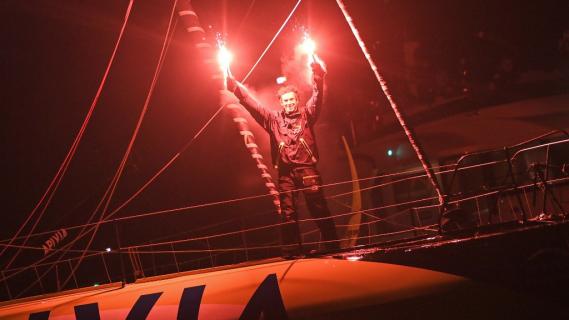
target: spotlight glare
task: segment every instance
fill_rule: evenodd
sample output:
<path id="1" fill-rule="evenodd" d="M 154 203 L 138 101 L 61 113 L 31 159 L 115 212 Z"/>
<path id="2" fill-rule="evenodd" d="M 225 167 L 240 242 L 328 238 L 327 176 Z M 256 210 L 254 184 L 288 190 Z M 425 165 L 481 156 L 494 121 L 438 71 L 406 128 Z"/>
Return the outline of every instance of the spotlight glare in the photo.
<path id="1" fill-rule="evenodd" d="M 276 83 L 280 85 L 285 83 L 287 80 L 288 79 L 284 76 L 280 76 L 276 78 Z"/>

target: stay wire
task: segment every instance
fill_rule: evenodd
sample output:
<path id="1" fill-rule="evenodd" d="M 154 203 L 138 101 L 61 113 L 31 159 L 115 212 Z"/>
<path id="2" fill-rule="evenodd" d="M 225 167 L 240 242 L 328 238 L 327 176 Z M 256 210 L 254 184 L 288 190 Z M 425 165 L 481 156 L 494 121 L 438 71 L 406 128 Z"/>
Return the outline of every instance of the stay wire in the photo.
<path id="1" fill-rule="evenodd" d="M 43 209 L 22 243 L 25 245 L 45 212 L 52 198 L 59 186 L 76 152 L 78 146 L 82 138 L 93 113 L 97 105 L 102 91 L 105 85 L 112 66 L 130 16 L 134 0 L 130 0 L 126 10 L 122 25 L 112 53 L 96 93 L 93 99 L 88 112 L 65 158 L 48 187 L 36 205 L 32 210 L 21 226 L 9 242 L 11 245 L 35 214 L 39 207 L 43 204 Z M 19 249 L 4 267 L 9 268 L 21 251 Z M 7 248 L 6 246 L 0 253 L 1 257 Z M 46 197 L 48 197 L 47 202 L 43 203 Z"/>
<path id="2" fill-rule="evenodd" d="M 56 250 L 37 261 L 36 263 L 40 263 L 50 258 L 57 253 L 62 253 L 56 261 L 50 263 L 53 265 L 57 264 L 65 255 L 66 251 L 87 234 L 96 229 L 97 226 L 104 217 L 103 215 L 103 211 L 101 211 L 101 217 L 98 222 L 90 224 L 90 222 L 94 217 L 101 207 L 107 198 L 111 191 L 111 186 L 116 184 L 118 176 L 117 172 L 111 181 L 109 186 L 106 190 L 101 200 L 95 209 L 92 213 L 88 220 L 89 222 L 86 224 L 81 225 L 82 230 L 80 231 L 78 236 L 58 250 Z M 84 232 L 87 227 L 92 225 L 96 226 L 87 231 Z M 18 272 L 5 277 L 7 279 L 12 277 L 19 273 Z M 168 27 L 171 28 L 171 22 Z M 45 271 L 49 272 L 50 270 Z"/>
<path id="3" fill-rule="evenodd" d="M 268 51 L 279 35 L 287 24 L 290 19 L 291 18 L 302 1 L 303 0 L 298 0 L 292 10 L 274 36 L 265 49 L 261 54 L 253 66 L 241 81 L 243 83 L 245 83 L 254 70 Z"/>
<path id="4" fill-rule="evenodd" d="M 173 27 L 175 23 L 174 22 L 175 12 L 178 0 L 174 0 L 169 21 L 157 64 L 152 80 L 151 84 L 144 103 L 143 108 L 139 117 L 134 131 L 130 140 L 127 148 L 115 175 L 114 181 L 109 186 L 110 190 L 104 206 L 101 212 L 101 215 L 85 248 L 85 252 L 81 254 L 81 258 L 72 269 L 69 276 L 64 281 L 62 285 L 64 287 L 73 276 L 83 260 L 83 258 L 90 247 L 96 235 L 102 221 L 105 217 L 109 205 L 124 171 L 124 169 L 132 151 L 134 144 L 139 135 L 140 129 L 144 120 L 150 104 L 151 99 L 153 95 L 165 57 L 170 38 L 174 33 Z"/>
<path id="5" fill-rule="evenodd" d="M 38 264 L 50 258 L 57 253 L 61 253 L 57 261 L 51 263 L 52 267 L 47 270 L 44 275 L 51 271 L 51 268 L 62 260 L 65 255 L 72 246 L 86 235 L 92 231 L 94 231 L 90 239 L 89 244 L 85 247 L 84 252 L 90 251 L 88 249 L 94 237 L 100 224 L 104 217 L 104 209 L 101 213 L 101 216 L 97 222 L 93 224 L 95 226 L 86 232 L 84 231 L 90 223 L 84 224 L 81 231 L 77 237 L 59 249 L 47 255 L 36 262 Z M 118 184 L 119 173 L 120 167 L 119 167 L 109 186 L 106 190 L 102 198 L 88 220 L 91 221 L 103 203 L 107 199 L 108 195 L 113 196 L 111 194 L 112 186 Z M 71 279 L 82 258 L 80 258 L 78 263 L 75 268 L 73 268 L 70 276 L 65 281 L 63 287 Z M 28 268 L 24 268 L 18 272 L 5 276 L 4 280 L 12 277 Z M 171 20 L 168 26 L 168 32 L 172 26 Z M 145 107 L 147 107 L 148 99 L 145 103 Z M 157 67 L 161 71 L 161 65 Z M 144 112 L 144 107 L 141 115 L 142 116 Z M 165 41 L 168 39 L 166 35 Z M 160 54 L 164 54 L 162 50 Z M 32 284 L 38 283 L 37 281 Z M 140 124 L 140 120 L 137 126 Z M 131 147 L 130 143 L 128 147 Z M 127 147 L 127 153 L 129 150 Z M 136 130 L 134 136 L 136 135 Z M 131 143 L 133 142 L 131 138 Z"/>
<path id="6" fill-rule="evenodd" d="M 218 115 L 225 107 L 224 105 L 218 109 L 191 139 L 182 147 L 180 151 L 175 154 L 169 161 L 140 188 L 131 196 L 108 215 L 107 219 L 113 216 L 138 196 L 152 183 L 185 151 L 189 148 L 192 144 Z M 246 77 L 241 81 L 245 83 L 248 77 L 254 70 L 260 61 L 272 45 L 280 33 L 284 28 L 298 7 L 302 0 L 299 0 L 296 4 L 291 12 L 288 16 L 271 41 L 267 46 L 257 61 L 249 71 Z M 264 197 L 264 195 L 258 197 Z"/>

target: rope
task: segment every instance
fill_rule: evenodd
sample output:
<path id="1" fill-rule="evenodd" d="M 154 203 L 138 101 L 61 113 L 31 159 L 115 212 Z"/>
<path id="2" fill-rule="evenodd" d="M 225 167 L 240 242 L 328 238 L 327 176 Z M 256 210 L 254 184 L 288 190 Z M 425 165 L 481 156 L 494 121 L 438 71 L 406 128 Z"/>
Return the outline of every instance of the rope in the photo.
<path id="1" fill-rule="evenodd" d="M 122 168 L 124 168 L 124 163 L 129 154 L 135 139 L 142 120 L 146 111 L 149 101 L 151 93 L 155 84 L 155 79 L 154 77 L 146 100 L 132 137 L 118 169 L 109 186 L 106 190 L 101 200 L 89 218 L 88 223 L 82 226 L 83 228 L 78 236 L 62 248 L 47 255 L 35 263 L 40 263 L 51 257 L 58 252 L 63 252 L 55 263 L 59 262 L 64 256 L 68 249 L 89 232 L 94 231 L 85 250 L 87 250 L 91 243 L 104 216 L 104 214 L 122 172 Z M 94 224 L 95 227 L 85 232 L 86 225 L 88 225 L 102 205 L 106 198 L 107 200 L 98 222 Z M 5 277 L 7 279 L 14 276 L 20 272 L 15 273 Z M 172 16 L 168 28 L 168 33 L 172 25 Z M 161 60 L 164 53 L 164 44 L 163 46 L 160 58 Z M 129 6 L 129 12 L 133 2 L 132 0 Z M 73 276 L 74 270 L 78 267 L 79 263 L 78 264 L 71 273 Z M 125 26 L 124 24 L 121 32 L 121 36 Z M 72 277 L 68 277 L 64 284 Z M 162 67 L 159 64 L 157 71 Z M 45 272 L 50 272 L 51 268 Z M 165 41 L 168 39 L 166 36 Z"/>
<path id="2" fill-rule="evenodd" d="M 248 248 L 242 247 L 218 248 L 219 249 L 189 249 L 167 250 L 159 250 L 135 251 L 139 254 L 163 254 L 186 253 L 202 253 L 225 252 L 236 252 L 250 250 L 277 249 L 284 247 L 296 246 L 299 244 L 291 244 L 285 245 L 278 244 L 274 245 L 267 245 L 247 247 Z M 414 229 L 399 231 L 377 235 L 363 236 L 359 238 L 363 239 L 372 238 L 383 236 L 396 235 L 409 232 L 419 230 L 430 230 L 431 228 L 436 226 L 436 224 L 427 226 L 414 228 Z M 332 240 L 324 240 L 308 242 L 302 243 L 305 245 L 315 245 L 335 242 L 339 242 L 343 240 L 348 239 L 349 237 Z"/>
<path id="3" fill-rule="evenodd" d="M 103 88 L 106 83 L 110 69 L 113 63 L 124 33 L 129 18 L 134 0 L 130 0 L 124 16 L 124 20 L 112 53 L 100 83 L 96 93 L 93 99 L 88 112 L 72 145 L 54 177 L 51 181 L 46 190 L 36 205 L 29 214 L 21 226 L 8 243 L 12 244 L 25 227 L 49 194 L 49 196 L 34 224 L 26 236 L 23 244 L 25 245 L 45 212 L 52 198 L 60 184 L 62 179 L 65 174 L 81 140 L 95 108 L 97 105 Z M 11 265 L 18 255 L 20 251 L 18 250 L 5 266 L 6 269 Z M 1 257 L 8 247 L 4 247 L 0 254 Z"/>
<path id="4" fill-rule="evenodd" d="M 127 249 L 136 248 L 140 248 L 156 246 L 181 243 L 209 239 L 254 231 L 276 227 L 292 222 L 285 222 L 271 225 L 251 228 L 219 234 L 185 239 L 172 241 L 139 245 L 126 247 Z M 382 206 L 375 207 L 358 211 L 348 212 L 331 216 L 332 217 L 309 218 L 297 220 L 299 223 L 304 222 L 311 222 L 350 215 L 356 213 L 367 213 L 371 211 L 376 211 L 401 206 L 413 204 L 425 201 L 430 201 L 437 200 L 437 197 L 429 197 L 420 199 L 412 200 L 405 202 Z M 471 200 L 496 194 L 500 191 L 495 191 L 477 195 L 475 196 L 449 202 L 449 204 L 455 204 Z M 367 214 L 377 220 L 361 224 L 367 224 L 390 220 L 408 211 L 406 210 L 402 210 L 386 218 L 382 218 L 369 214 Z M 550 181 L 553 183 L 568 180 L 568 178 L 561 178 Z M 534 184 L 527 184 L 525 185 L 519 187 L 524 188 L 532 187 Z M 416 229 L 422 229 L 423 227 L 413 227 L 410 229 L 406 230 L 406 232 Z M 420 208 L 436 208 L 437 204 L 432 206 L 426 206 Z M 514 190 L 510 188 L 509 190 Z"/>
<path id="5" fill-rule="evenodd" d="M 166 50 L 168 46 L 170 36 L 173 36 L 174 15 L 176 6 L 178 0 L 174 0 L 169 22 L 160 53 L 158 61 L 147 96 L 137 122 L 135 129 L 113 180 L 107 190 L 108 196 L 101 212 L 101 216 L 95 227 L 83 254 L 75 266 L 71 270 L 71 275 L 67 277 L 62 286 L 65 286 L 74 274 L 81 263 L 84 255 L 91 245 L 102 221 L 106 213 L 111 200 L 115 192 L 125 167 L 127 161 L 130 155 L 135 142 L 138 136 L 141 126 L 149 107 L 150 101 L 153 95 L 165 57 Z"/>
<path id="6" fill-rule="evenodd" d="M 111 223 L 135 219 L 157 215 L 197 209 L 220 205 L 230 204 L 238 202 L 258 199 L 271 196 L 270 194 L 255 195 L 218 201 L 170 209 L 149 212 L 111 219 L 108 218 L 114 214 L 120 209 L 118 208 L 106 217 L 101 223 Z M 379 175 L 357 179 L 335 182 L 321 185 L 322 188 L 337 186 L 345 184 L 350 184 L 356 181 L 366 181 L 393 177 L 410 174 L 424 172 L 423 170 L 410 170 L 408 171 Z M 377 187 L 381 187 L 400 182 L 408 178 L 397 180 L 362 189 L 366 191 Z M 495 161 L 482 164 L 467 166 L 458 169 L 458 171 L 494 164 L 500 161 Z M 89 223 L 79 225 L 64 227 L 68 231 L 84 227 L 94 226 L 97 223 Z M 32 236 L 39 236 L 53 233 L 58 230 L 51 230 L 32 234 Z M 332 199 L 352 193 L 352 192 L 338 194 L 329 196 L 327 199 Z M 441 169 L 450 167 L 454 167 L 454 164 L 435 167 L 432 169 Z M 455 170 L 444 170 L 437 173 L 440 174 L 447 174 Z M 294 192 L 307 190 L 307 188 L 300 188 L 292 190 Z M 413 177 L 416 178 L 424 177 L 427 175 L 424 174 Z M 6 242 L 8 240 L 2 240 L 0 243 Z"/>
<path id="7" fill-rule="evenodd" d="M 120 249 L 126 249 L 150 247 L 171 244 L 175 244 L 217 238 L 222 237 L 255 231 L 273 228 L 288 224 L 294 223 L 294 221 L 290 221 L 288 222 L 284 222 L 268 225 L 250 228 L 242 230 L 234 231 L 218 234 L 185 239 L 161 242 L 130 246 L 125 247 Z M 365 213 L 367 212 L 381 210 L 394 207 L 427 201 L 431 201 L 436 199 L 436 197 L 432 197 L 409 201 L 408 202 L 370 208 L 357 211 L 352 211 L 340 214 L 333 215 L 330 217 L 313 218 L 299 219 L 298 223 L 307 222 L 311 222 L 328 219 L 341 217 L 351 215 L 355 213 Z"/>
<path id="8" fill-rule="evenodd" d="M 91 242 L 95 234 L 98 227 L 103 216 L 104 211 L 102 211 L 101 217 L 97 223 L 88 223 L 80 226 L 83 228 L 80 233 L 75 239 L 68 243 L 59 250 L 57 250 L 47 255 L 34 264 L 38 264 L 50 258 L 55 254 L 59 252 L 63 252 L 57 260 L 55 264 L 59 262 L 64 256 L 67 251 L 71 247 L 79 240 L 91 231 L 95 230 L 91 238 Z M 95 209 L 88 220 L 91 221 L 96 213 L 100 208 L 104 201 L 111 192 L 112 188 L 110 188 L 118 182 L 119 173 L 118 170 L 105 193 Z M 85 232 L 84 231 L 88 225 L 94 225 L 97 227 L 92 229 Z M 16 275 L 21 272 L 17 272 L 5 277 L 7 279 Z M 172 26 L 171 19 L 168 28 L 170 29 Z M 145 106 L 146 108 L 149 99 L 147 99 Z M 87 246 L 85 251 L 89 251 L 88 248 Z M 52 269 L 47 269 L 46 273 Z M 68 277 L 66 281 L 67 281 L 72 277 Z M 51 262 L 51 265 L 54 265 L 54 262 Z M 109 199 L 110 202 L 110 196 Z"/>
<path id="9" fill-rule="evenodd" d="M 274 42 L 278 36 L 282 31 L 302 1 L 303 0 L 298 0 L 292 10 L 274 36 L 262 53 L 253 66 L 241 81 L 243 83 L 245 83 L 256 67 L 262 59 Z"/>
<path id="10" fill-rule="evenodd" d="M 359 237 L 363 239 L 405 233 L 416 230 L 428 230 L 437 225 L 429 225 L 422 227 L 412 227 L 408 229 L 391 233 L 383 233 L 378 235 Z M 138 248 L 176 243 L 187 242 L 197 240 L 203 240 L 208 237 L 198 237 L 188 239 L 151 244 L 127 247 L 124 248 Z M 414 200 L 406 203 L 382 206 L 359 211 L 363 213 L 370 211 L 378 210 L 405 204 L 410 204 L 415 202 L 431 200 L 436 200 L 436 197 Z M 362 224 L 368 224 L 386 221 L 406 212 L 408 210 L 402 210 L 385 218 L 381 218 L 368 214 L 368 215 L 376 219 Z M 474 199 L 494 195 L 500 191 L 494 191 L 455 201 L 450 202 L 450 204 L 458 203 Z M 275 227 L 285 224 L 285 223 L 274 224 L 274 225 L 258 227 L 240 231 L 233 232 L 229 232 L 223 235 L 232 235 L 243 232 L 246 232 Z M 27 269 L 31 267 L 36 267 L 48 265 L 52 265 L 54 263 L 47 263 L 43 264 L 34 264 L 21 269 Z M 328 217 L 324 218 L 315 218 L 298 220 L 299 222 L 316 221 L 314 220 L 328 219 Z M 551 183 L 563 182 L 569 180 L 568 178 L 561 178 L 552 180 Z M 332 218 L 353 214 L 353 212 L 346 213 L 333 216 Z M 533 183 L 520 186 L 520 188 L 534 187 Z M 137 251 L 137 253 L 159 253 L 159 251 L 150 251 L 146 252 L 142 251 Z M 102 251 L 97 251 L 88 256 L 100 255 Z M 70 258 L 72 259 L 62 260 L 60 262 L 78 259 L 76 258 Z M 214 238 L 222 235 L 214 235 L 209 237 Z M 11 269 L 4 271 L 22 270 L 20 269 Z M 4 280 L 9 279 L 11 275 L 0 280 Z M 174 253 L 171 251 L 163 251 L 166 253 Z M 438 207 L 437 205 L 433 205 L 432 208 Z M 207 252 L 207 250 L 203 250 L 200 252 Z M 117 253 L 117 250 L 110 253 Z M 322 242 L 313 242 L 316 243 L 324 243 Z M 175 252 L 183 252 L 179 250 Z M 34 249 L 40 249 L 39 247 Z"/>
<path id="11" fill-rule="evenodd" d="M 354 24 L 352 19 L 347 10 L 342 0 L 336 0 L 337 3 L 353 33 L 378 82 L 379 83 L 395 114 L 409 141 L 415 152 L 437 195 L 438 200 L 441 207 L 444 203 L 444 198 L 440 187 L 434 175 L 434 172 L 431 171 L 429 162 L 410 128 L 408 127 L 404 118 L 399 109 L 399 108 L 390 92 L 386 82 L 379 72 L 377 67 L 368 51 L 364 42 Z"/>
<path id="12" fill-rule="evenodd" d="M 178 158 L 202 133 L 224 108 L 226 106 L 224 105 L 219 108 L 216 111 L 192 138 L 154 175 L 140 188 L 123 203 L 110 213 L 107 218 L 114 216 L 115 214 L 127 205 L 139 195 Z M 285 21 L 257 61 L 249 71 L 247 75 L 241 82 L 244 83 L 246 82 L 248 77 L 253 71 L 256 67 L 259 62 L 269 49 L 272 45 L 274 41 L 287 24 L 291 17 L 302 0 L 299 0 Z M 263 195 L 258 197 L 271 196 L 273 195 Z"/>

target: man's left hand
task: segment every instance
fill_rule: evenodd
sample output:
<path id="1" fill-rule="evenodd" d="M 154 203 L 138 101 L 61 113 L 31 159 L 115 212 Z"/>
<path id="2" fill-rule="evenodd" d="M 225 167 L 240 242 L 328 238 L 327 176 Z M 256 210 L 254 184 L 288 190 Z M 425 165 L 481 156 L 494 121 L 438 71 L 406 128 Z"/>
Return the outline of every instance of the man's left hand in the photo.
<path id="1" fill-rule="evenodd" d="M 310 64 L 314 76 L 319 77 L 323 77 L 326 73 L 326 71 L 323 66 L 319 62 L 315 61 Z"/>

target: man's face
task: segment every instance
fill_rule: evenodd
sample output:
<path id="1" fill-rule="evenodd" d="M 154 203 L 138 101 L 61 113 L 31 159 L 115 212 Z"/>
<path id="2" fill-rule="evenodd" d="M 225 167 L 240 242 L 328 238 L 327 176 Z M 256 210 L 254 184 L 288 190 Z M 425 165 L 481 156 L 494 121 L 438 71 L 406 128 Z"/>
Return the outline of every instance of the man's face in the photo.
<path id="1" fill-rule="evenodd" d="M 280 97 L 280 103 L 284 110 L 285 114 L 289 114 L 293 113 L 297 111 L 298 99 L 298 98 L 295 92 L 289 92 L 282 94 Z"/>

